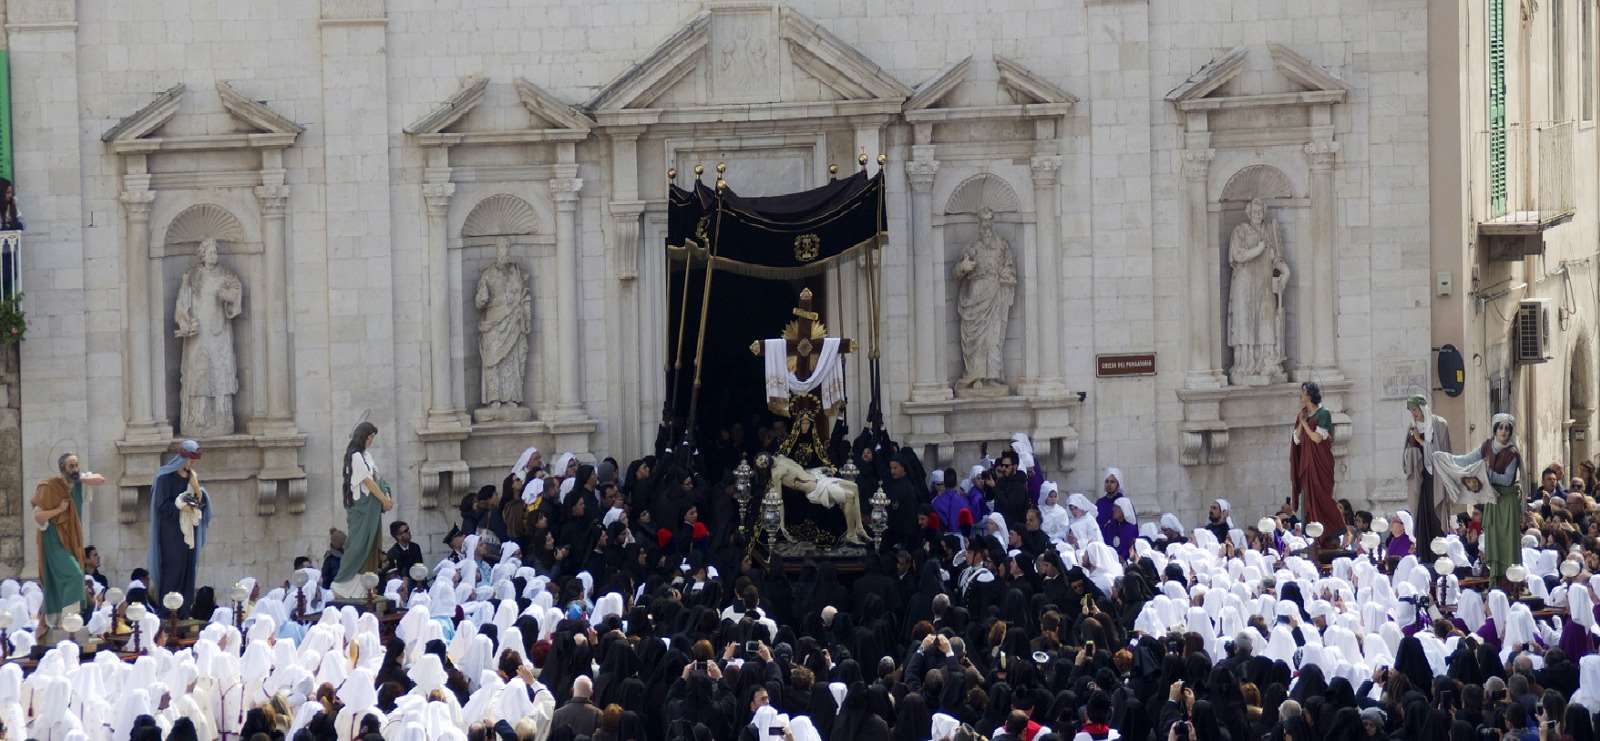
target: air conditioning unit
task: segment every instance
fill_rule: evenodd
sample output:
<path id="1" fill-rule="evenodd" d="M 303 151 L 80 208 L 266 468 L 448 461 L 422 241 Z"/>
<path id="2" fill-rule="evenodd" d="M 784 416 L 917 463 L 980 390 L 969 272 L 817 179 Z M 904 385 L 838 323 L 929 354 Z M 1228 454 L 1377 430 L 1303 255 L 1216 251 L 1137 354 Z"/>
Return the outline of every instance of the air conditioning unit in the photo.
<path id="1" fill-rule="evenodd" d="M 1543 298 L 1520 300 L 1515 319 L 1515 359 L 1518 364 L 1535 364 L 1547 362 L 1552 357 L 1549 351 L 1551 300 Z"/>

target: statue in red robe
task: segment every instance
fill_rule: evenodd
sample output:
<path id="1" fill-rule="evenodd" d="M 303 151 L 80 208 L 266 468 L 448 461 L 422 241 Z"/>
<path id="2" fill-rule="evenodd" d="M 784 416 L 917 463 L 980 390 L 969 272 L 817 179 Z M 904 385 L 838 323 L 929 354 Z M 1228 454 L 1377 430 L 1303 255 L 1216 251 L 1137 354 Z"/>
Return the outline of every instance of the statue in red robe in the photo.
<path id="1" fill-rule="evenodd" d="M 1333 423 L 1330 412 L 1321 406 L 1321 389 L 1314 383 L 1306 383 L 1301 386 L 1300 407 L 1293 432 L 1290 458 L 1293 505 L 1304 521 L 1322 523 L 1323 529 L 1319 544 L 1323 548 L 1338 547 L 1340 535 L 1346 531 L 1343 515 L 1334 497 Z"/>

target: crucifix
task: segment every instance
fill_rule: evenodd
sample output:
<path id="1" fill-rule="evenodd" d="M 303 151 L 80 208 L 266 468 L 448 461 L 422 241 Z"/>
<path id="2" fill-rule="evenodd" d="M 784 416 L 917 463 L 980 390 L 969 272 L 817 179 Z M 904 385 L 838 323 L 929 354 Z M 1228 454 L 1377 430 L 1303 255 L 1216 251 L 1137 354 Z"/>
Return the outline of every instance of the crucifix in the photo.
<path id="1" fill-rule="evenodd" d="M 823 407 L 821 395 L 814 391 L 802 393 L 790 393 L 787 399 L 769 399 L 769 409 L 775 414 L 791 419 L 789 437 L 780 445 L 780 451 L 805 466 L 831 465 L 827 455 L 828 416 L 836 409 Z M 808 380 L 815 371 L 828 332 L 813 307 L 813 295 L 808 287 L 802 290 L 797 307 L 791 311 L 795 318 L 785 326 L 781 336 L 784 341 L 787 370 L 802 381 Z M 840 339 L 839 353 L 851 353 L 855 347 L 852 340 Z M 763 341 L 756 340 L 749 346 L 753 355 L 763 357 Z"/>

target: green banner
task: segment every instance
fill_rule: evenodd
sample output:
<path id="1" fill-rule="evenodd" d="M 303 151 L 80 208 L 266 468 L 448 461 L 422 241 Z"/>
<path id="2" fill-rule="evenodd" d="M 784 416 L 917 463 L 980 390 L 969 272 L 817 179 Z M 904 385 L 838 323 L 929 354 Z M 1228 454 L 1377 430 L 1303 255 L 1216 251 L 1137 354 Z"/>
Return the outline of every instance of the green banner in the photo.
<path id="1" fill-rule="evenodd" d="M 9 51 L 0 50 L 0 176 L 14 183 L 13 168 L 13 143 L 11 109 L 9 67 Z"/>

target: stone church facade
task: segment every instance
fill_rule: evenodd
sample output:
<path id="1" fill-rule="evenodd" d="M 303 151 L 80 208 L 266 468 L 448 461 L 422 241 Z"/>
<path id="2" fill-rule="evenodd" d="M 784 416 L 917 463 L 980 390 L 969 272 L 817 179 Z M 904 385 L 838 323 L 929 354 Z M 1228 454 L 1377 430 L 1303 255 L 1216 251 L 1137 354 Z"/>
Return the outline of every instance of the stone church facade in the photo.
<path id="1" fill-rule="evenodd" d="M 1103 466 L 1121 466 L 1142 519 L 1170 511 L 1198 523 L 1211 497 L 1230 498 L 1244 525 L 1288 496 L 1288 440 L 1299 380 L 1319 381 L 1336 422 L 1337 496 L 1390 508 L 1404 495 L 1397 450 L 1405 395 L 1423 390 L 1413 370 L 1430 362 L 1425 0 L 1344 3 L 1138 0 L 967 3 L 884 0 L 545 1 L 293 0 L 278 3 L 9 1 L 6 10 L 20 201 L 29 226 L 23 283 L 31 328 L 20 358 L 23 479 L 41 479 L 67 448 L 111 479 L 88 509 L 90 538 L 119 578 L 144 560 L 149 477 L 180 429 L 181 341 L 173 336 L 173 299 L 199 244 L 213 239 L 222 267 L 240 277 L 244 300 L 232 327 L 239 377 L 233 434 L 205 438 L 204 477 L 219 503 L 200 580 L 219 584 L 249 573 L 277 579 L 295 555 L 321 556 L 329 526 L 341 526 L 339 454 L 358 420 L 381 429 L 374 455 L 425 549 L 437 554 L 461 493 L 499 480 L 523 446 L 629 459 L 648 452 L 665 395 L 668 269 L 662 257 L 668 170 L 687 185 L 693 166 L 726 163 L 729 184 L 747 196 L 803 190 L 885 155 L 889 239 L 880 257 L 884 396 L 890 432 L 941 464 L 962 468 L 1022 430 L 1063 490 L 1096 491 Z M 985 210 L 1014 255 L 1019 280 L 1004 339 L 1005 395 L 979 399 L 952 387 L 962 372 L 953 270 Z M 1231 383 L 1229 238 L 1257 199 L 1275 226 L 1289 276 L 1274 300 L 1282 341 L 1282 378 Z M 533 293 L 523 415 L 482 415 L 475 287 L 504 242 Z M 860 259 L 829 270 L 822 316 L 838 334 L 868 337 L 868 288 Z M 1097 355 L 1154 355 L 1154 375 L 1098 376 Z M 866 363 L 850 363 L 851 399 L 866 398 Z"/>

